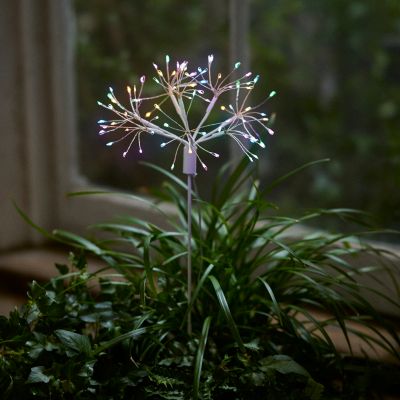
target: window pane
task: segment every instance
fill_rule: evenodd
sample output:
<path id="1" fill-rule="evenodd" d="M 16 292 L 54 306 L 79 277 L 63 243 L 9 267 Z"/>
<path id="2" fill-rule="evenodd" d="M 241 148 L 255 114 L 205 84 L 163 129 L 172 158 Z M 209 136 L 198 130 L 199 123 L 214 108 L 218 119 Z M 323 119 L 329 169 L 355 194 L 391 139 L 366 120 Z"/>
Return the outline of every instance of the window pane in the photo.
<path id="1" fill-rule="evenodd" d="M 107 111 L 97 105 L 97 100 L 106 102 L 108 87 L 112 86 L 118 98 L 127 100 L 126 85 L 138 82 L 141 75 L 154 76 L 153 62 L 163 65 L 167 53 L 175 61 L 188 60 L 192 67 L 206 66 L 208 54 L 214 54 L 217 66 L 226 72 L 228 57 L 228 0 L 218 1 L 209 0 L 200 2 L 194 0 L 182 1 L 178 0 L 148 1 L 116 0 L 74 0 L 77 22 L 77 82 L 79 113 L 79 130 L 81 171 L 93 182 L 126 189 L 145 192 L 149 185 L 156 186 L 161 180 L 160 175 L 139 164 L 139 161 L 145 161 L 169 168 L 174 157 L 174 148 L 160 148 L 161 139 L 157 137 L 144 137 L 142 143 L 143 153 L 139 154 L 137 147 L 133 148 L 124 159 L 122 155 L 129 144 L 129 140 L 116 144 L 111 149 L 104 146 L 109 139 L 97 135 L 98 129 L 97 120 L 108 118 Z M 206 161 L 211 171 L 221 164 L 221 160 L 228 160 L 228 144 L 224 141 L 216 141 L 214 150 L 221 154 L 221 159 L 217 160 L 210 156 Z M 200 185 L 209 178 L 210 173 L 200 174 Z M 150 92 L 156 88 L 146 83 L 145 89 Z M 190 111 L 196 121 L 196 108 Z M 180 163 L 176 165 L 177 174 L 181 171 Z M 181 161 L 181 153 L 177 159 Z"/>
<path id="2" fill-rule="evenodd" d="M 400 1 L 378 1 L 373 0 L 345 1 L 252 0 L 251 38 L 252 68 L 261 74 L 263 84 L 268 90 L 277 89 L 278 95 L 270 104 L 271 111 L 276 111 L 275 136 L 265 157 L 260 158 L 263 181 L 267 182 L 280 174 L 304 163 L 328 157 L 331 162 L 301 173 L 282 186 L 275 199 L 285 209 L 293 212 L 310 207 L 352 207 L 364 209 L 378 215 L 385 226 L 400 229 Z"/>

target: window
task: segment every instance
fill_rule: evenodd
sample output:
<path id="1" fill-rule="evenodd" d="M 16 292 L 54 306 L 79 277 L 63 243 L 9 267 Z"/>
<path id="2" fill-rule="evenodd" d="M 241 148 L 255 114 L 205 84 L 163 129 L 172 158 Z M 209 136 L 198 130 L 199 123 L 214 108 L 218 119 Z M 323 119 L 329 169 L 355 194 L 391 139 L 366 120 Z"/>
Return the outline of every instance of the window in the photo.
<path id="1" fill-rule="evenodd" d="M 134 165 L 128 160 L 121 166 L 118 152 L 108 152 L 91 124 L 97 120 L 96 100 L 104 96 L 109 83 L 119 84 L 118 79 L 110 76 L 110 70 L 116 67 L 122 84 L 136 77 L 131 74 L 149 71 L 150 63 L 169 52 L 171 56 L 184 57 L 190 49 L 196 58 L 206 57 L 213 43 L 215 55 L 221 56 L 221 69 L 240 59 L 261 73 L 261 82 L 266 90 L 276 89 L 279 95 L 267 111 L 277 111 L 276 124 L 277 136 L 271 141 L 259 164 L 265 181 L 303 162 L 330 156 L 333 161 L 291 181 L 278 196 L 278 202 L 290 210 L 303 206 L 342 206 L 359 207 L 380 213 L 388 226 L 399 227 L 400 166 L 399 55 L 400 6 L 395 2 L 353 1 L 309 2 L 268 0 L 205 2 L 179 2 L 181 10 L 159 9 L 161 2 L 118 1 L 122 8 L 111 9 L 112 0 L 95 1 L 97 13 L 108 9 L 104 25 L 96 26 L 89 2 L 77 0 L 22 2 L 8 0 L 2 4 L 0 46 L 1 56 L 0 83 L 3 94 L 8 100 L 0 111 L 2 130 L 2 165 L 0 183 L 8 199 L 13 198 L 40 226 L 76 229 L 131 209 L 132 205 L 104 197 L 80 197 L 67 200 L 64 193 L 94 187 L 92 182 L 106 184 L 118 177 L 128 190 L 145 186 L 124 173 Z M 23 224 L 8 200 L 1 202 L 0 209 L 6 221 L 1 228 L 1 247 L 17 246 L 35 239 L 30 228 Z M 106 35 L 106 58 L 100 66 L 109 74 L 86 87 L 85 98 L 83 76 L 77 77 L 77 70 L 87 69 L 99 54 L 95 46 L 91 54 L 88 43 L 102 34 Z M 120 16 L 126 25 L 141 26 L 149 40 L 136 52 L 141 58 L 134 58 L 123 50 L 143 33 L 133 28 L 126 35 L 118 23 Z M 190 26 L 181 30 L 176 40 L 168 30 L 167 15 L 178 25 L 183 20 L 190 21 Z M 84 51 L 90 62 L 75 60 L 77 33 L 85 34 L 78 39 L 79 51 Z M 81 147 L 80 158 L 91 161 L 79 168 L 78 138 L 86 140 Z M 103 181 L 94 161 L 100 159 L 107 170 Z M 167 22 L 159 31 L 148 32 L 158 21 Z M 138 208 L 144 217 L 153 218 L 150 210 Z M 204 36 L 205 27 L 213 26 L 209 36 Z M 179 3 L 169 0 L 161 3 L 165 6 Z M 149 160 L 158 164 L 157 156 L 149 155 Z M 79 111 L 75 104 L 79 92 Z M 86 116 L 80 111 L 91 108 Z M 74 4 L 79 12 L 76 19 Z M 165 41 L 158 47 L 157 40 Z"/>

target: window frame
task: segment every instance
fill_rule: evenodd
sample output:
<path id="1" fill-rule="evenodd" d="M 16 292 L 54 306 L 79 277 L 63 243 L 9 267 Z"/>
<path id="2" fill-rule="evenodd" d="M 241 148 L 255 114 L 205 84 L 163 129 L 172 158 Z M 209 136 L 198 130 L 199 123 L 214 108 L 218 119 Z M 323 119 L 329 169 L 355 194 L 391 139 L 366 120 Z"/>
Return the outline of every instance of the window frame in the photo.
<path id="1" fill-rule="evenodd" d="M 75 19 L 71 0 L 57 2 L 49 1 L 50 12 L 51 56 L 51 75 L 52 96 L 54 107 L 54 114 L 55 149 L 57 163 L 56 174 L 57 185 L 56 206 L 58 213 L 57 223 L 64 228 L 80 231 L 90 224 L 97 221 L 111 218 L 117 214 L 135 214 L 158 224 L 163 222 L 150 206 L 138 202 L 134 204 L 123 199 L 110 196 L 80 196 L 72 198 L 66 198 L 66 193 L 100 189 L 92 183 L 79 172 L 77 152 L 78 136 L 75 83 L 74 50 L 76 35 Z M 249 0 L 230 0 L 229 17 L 230 29 L 229 52 L 232 63 L 243 58 L 245 68 L 249 63 L 249 45 L 247 40 L 249 5 Z M 242 155 L 237 147 L 231 144 L 230 153 L 232 158 L 240 159 Z M 171 211 L 167 204 L 166 211 Z"/>

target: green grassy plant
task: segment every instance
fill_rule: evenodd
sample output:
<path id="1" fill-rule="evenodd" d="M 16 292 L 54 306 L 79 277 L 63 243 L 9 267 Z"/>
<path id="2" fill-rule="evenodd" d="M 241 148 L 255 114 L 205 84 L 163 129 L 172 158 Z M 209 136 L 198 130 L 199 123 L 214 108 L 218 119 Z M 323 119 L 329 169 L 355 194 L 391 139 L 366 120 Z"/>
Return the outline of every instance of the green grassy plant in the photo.
<path id="1" fill-rule="evenodd" d="M 100 223 L 90 228 L 101 233 L 89 239 L 65 231 L 41 232 L 72 247 L 70 265 L 57 265 L 60 275 L 44 285 L 32 282 L 27 305 L 0 319 L 0 387 L 4 399 L 52 398 L 69 399 L 317 399 L 372 398 L 388 380 L 398 382 L 400 377 L 397 369 L 339 353 L 329 334 L 329 326 L 339 327 L 350 346 L 350 335 L 356 335 L 365 345 L 382 348 L 398 360 L 400 339 L 391 322 L 379 313 L 365 296 L 367 291 L 398 308 L 399 285 L 395 277 L 397 256 L 360 240 L 370 230 L 364 230 L 355 235 L 316 233 L 293 237 L 291 229 L 312 219 L 334 218 L 359 219 L 358 211 L 345 209 L 315 210 L 297 219 L 278 215 L 277 207 L 265 200 L 265 196 L 280 180 L 260 191 L 256 180 L 249 185 L 251 172 L 243 161 L 231 174 L 225 169 L 216 180 L 210 201 L 203 201 L 193 192 L 196 203 L 193 212 L 192 237 L 194 285 L 191 303 L 187 303 L 185 260 L 187 248 L 185 193 L 186 184 L 168 172 L 155 166 L 167 179 L 157 196 L 160 200 L 174 202 L 178 214 L 169 217 L 169 229 L 132 217 L 122 217 L 110 223 Z M 107 267 L 94 273 L 88 270 L 88 254 L 101 259 Z M 373 274 L 377 276 L 374 287 L 363 286 L 357 278 Z M 192 335 L 185 330 L 189 311 L 192 315 Z M 369 255 L 368 264 L 360 264 L 360 255 Z M 323 312 L 326 317 L 317 319 L 315 311 Z M 384 286 L 383 277 L 388 278 L 390 288 Z"/>

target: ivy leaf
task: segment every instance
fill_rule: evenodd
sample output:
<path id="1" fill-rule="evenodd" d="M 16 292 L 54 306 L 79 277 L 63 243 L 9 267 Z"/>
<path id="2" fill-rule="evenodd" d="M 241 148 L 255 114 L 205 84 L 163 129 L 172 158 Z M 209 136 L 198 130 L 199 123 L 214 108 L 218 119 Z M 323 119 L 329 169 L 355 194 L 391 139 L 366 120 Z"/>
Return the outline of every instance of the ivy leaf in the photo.
<path id="1" fill-rule="evenodd" d="M 250 342 L 244 343 L 245 348 L 251 351 L 255 351 L 256 352 L 261 350 L 259 343 L 259 338 L 256 338 Z"/>
<path id="2" fill-rule="evenodd" d="M 305 395 L 312 400 L 318 400 L 320 399 L 322 395 L 324 390 L 324 386 L 321 384 L 317 382 L 310 377 L 307 381 L 307 385 L 304 391 Z"/>
<path id="3" fill-rule="evenodd" d="M 44 366 L 37 366 L 31 368 L 31 371 L 26 382 L 27 383 L 47 383 L 50 381 L 50 377 L 47 375 L 43 373 L 43 372 L 45 368 Z"/>
<path id="4" fill-rule="evenodd" d="M 269 370 L 274 370 L 282 374 L 288 374 L 292 373 L 300 375 L 307 377 L 310 377 L 309 373 L 298 363 L 288 356 L 284 355 L 273 355 L 275 356 L 266 357 L 259 362 L 263 365 L 259 369 L 265 372 Z"/>
<path id="5" fill-rule="evenodd" d="M 39 298 L 44 295 L 45 295 L 46 291 L 45 288 L 44 288 L 35 281 L 33 280 L 31 284 L 30 285 L 30 292 L 33 299 L 35 299 Z"/>
<path id="6" fill-rule="evenodd" d="M 69 269 L 67 265 L 63 264 L 55 263 L 55 266 L 61 275 L 64 275 L 68 273 L 69 271 Z"/>
<path id="7" fill-rule="evenodd" d="M 312 400 L 319 400 L 321 396 L 324 389 L 324 386 L 314 380 L 310 375 L 308 371 L 290 357 L 285 355 L 276 355 L 267 357 L 261 360 L 261 365 L 260 370 L 267 372 L 270 370 L 276 371 L 282 374 L 296 374 L 307 378 L 307 385 L 305 390 L 306 396 Z"/>
<path id="8" fill-rule="evenodd" d="M 77 353 L 83 353 L 89 355 L 91 351 L 91 345 L 88 337 L 74 332 L 61 329 L 55 331 L 55 334 L 64 345 L 67 349 Z M 68 353 L 71 355 L 71 352 Z"/>

